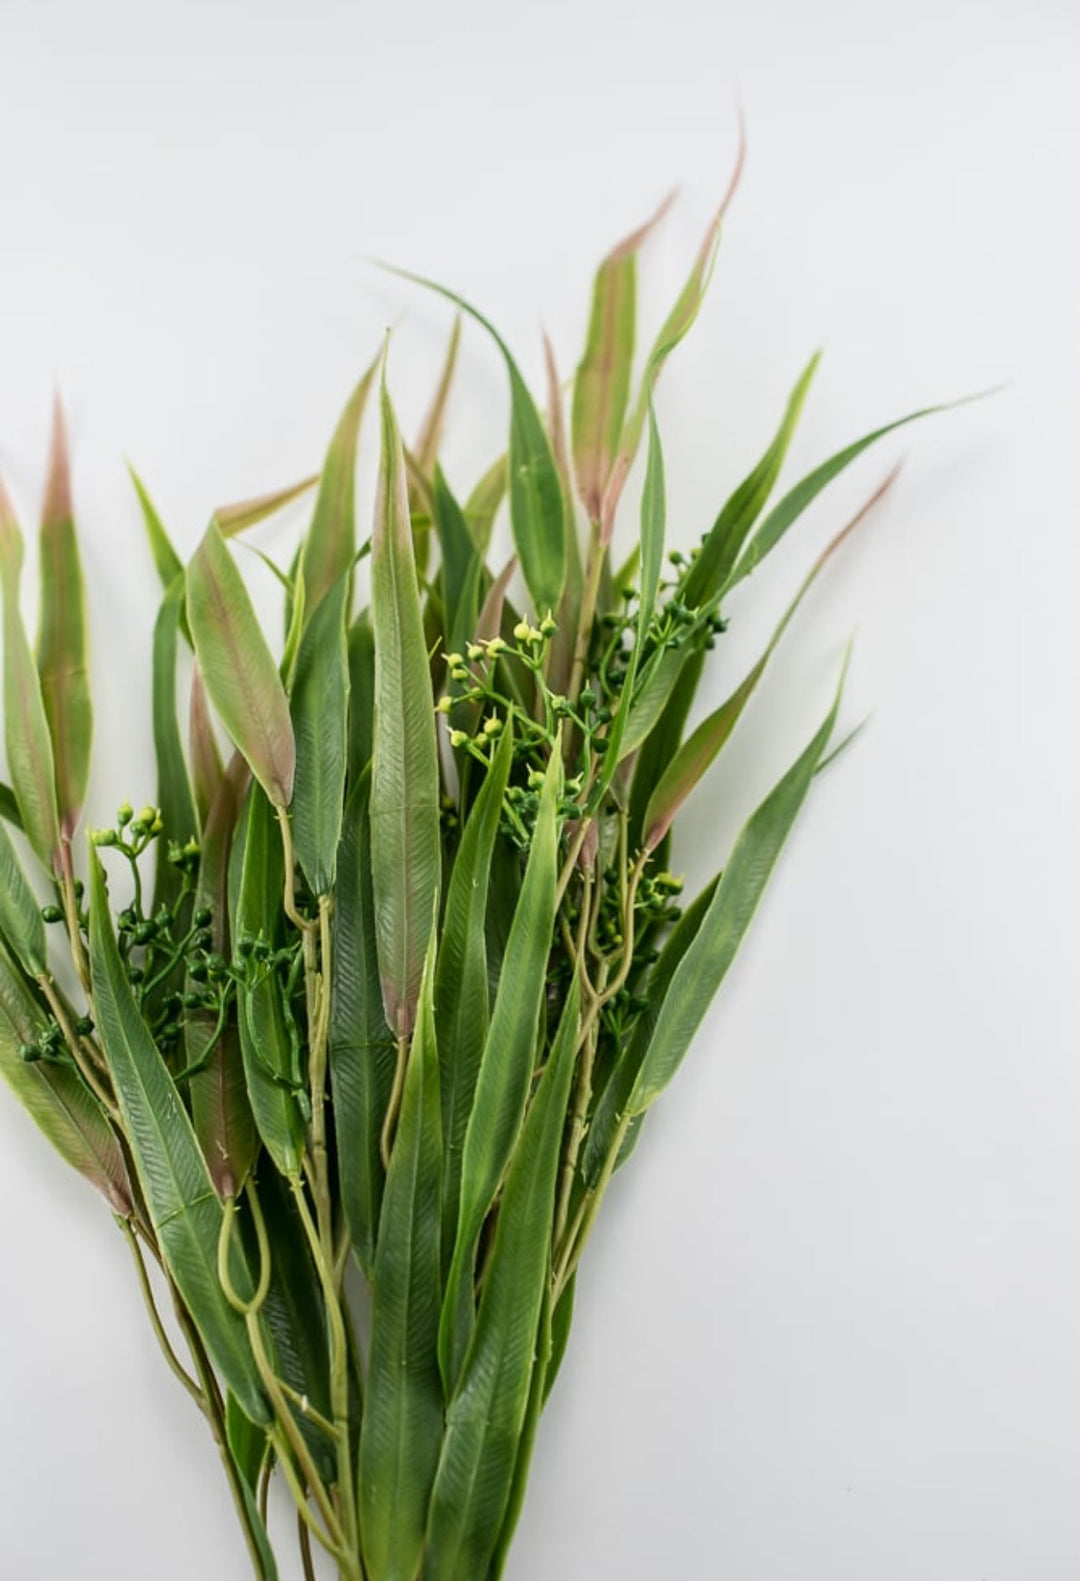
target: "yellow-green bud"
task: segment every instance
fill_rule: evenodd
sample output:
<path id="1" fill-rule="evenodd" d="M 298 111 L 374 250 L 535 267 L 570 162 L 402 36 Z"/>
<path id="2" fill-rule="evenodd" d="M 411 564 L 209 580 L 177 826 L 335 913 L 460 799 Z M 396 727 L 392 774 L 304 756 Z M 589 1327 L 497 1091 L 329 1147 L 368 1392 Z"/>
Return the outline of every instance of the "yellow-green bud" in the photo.
<path id="1" fill-rule="evenodd" d="M 497 715 L 493 714 L 484 721 L 483 731 L 486 736 L 492 737 L 500 733 L 502 726 L 502 719 Z"/>
<path id="2" fill-rule="evenodd" d="M 532 634 L 532 629 L 527 621 L 521 620 L 515 626 L 512 633 L 519 642 L 524 642 L 529 640 Z"/>
<path id="3" fill-rule="evenodd" d="M 443 715 L 447 715 L 451 710 L 453 703 L 452 698 L 448 695 L 442 695 L 439 699 L 436 705 L 436 711 Z"/>
<path id="4" fill-rule="evenodd" d="M 456 749 L 461 748 L 467 745 L 469 738 L 466 732 L 459 729 L 453 729 L 450 734 L 450 742 L 452 747 Z"/>

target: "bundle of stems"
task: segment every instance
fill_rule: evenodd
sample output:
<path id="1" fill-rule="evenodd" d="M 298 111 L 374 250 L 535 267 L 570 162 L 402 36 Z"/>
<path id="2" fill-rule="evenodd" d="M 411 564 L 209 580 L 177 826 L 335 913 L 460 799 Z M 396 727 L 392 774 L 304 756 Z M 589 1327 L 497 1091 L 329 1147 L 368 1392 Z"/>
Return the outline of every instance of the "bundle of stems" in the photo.
<path id="1" fill-rule="evenodd" d="M 135 481 L 163 594 L 152 643 L 156 801 L 80 838 L 93 732 L 82 579 L 59 409 L 41 523 L 41 612 L 32 648 L 19 603 L 23 539 L 7 494 L 0 494 L 5 736 L 10 786 L 0 790 L 0 1071 L 62 1156 L 96 1185 L 116 1218 L 167 1362 L 210 1425 L 257 1578 L 278 1575 L 266 1521 L 268 1483 L 278 1473 L 294 1498 L 305 1574 L 321 1546 L 345 1581 L 478 1581 L 504 1573 L 538 1423 L 568 1340 L 578 1267 L 613 1176 L 635 1147 L 646 1114 L 673 1076 L 732 961 L 815 775 L 832 754 L 840 696 L 742 829 L 721 872 L 684 909 L 669 860 L 672 821 L 731 736 L 801 598 L 844 532 L 813 567 L 758 661 L 690 732 L 687 723 L 706 662 L 751 574 L 831 480 L 898 423 L 856 439 L 769 506 L 818 358 L 802 371 L 770 445 L 690 553 L 666 552 L 664 465 L 652 397 L 661 368 L 698 315 L 719 244 L 722 205 L 634 383 L 637 255 L 659 214 L 601 263 L 566 423 L 551 347 L 545 417 L 494 327 L 461 300 L 433 404 L 413 447 L 402 444 L 380 353 L 350 396 L 317 479 L 215 513 L 189 564 L 182 563 L 140 479 Z M 462 321 L 480 325 L 506 364 L 511 411 L 508 446 L 461 504 L 438 461 Z M 287 571 L 281 656 L 261 629 L 232 545 L 236 536 L 315 485 L 311 522 Z M 379 476 L 371 536 L 356 530 L 355 469 L 362 415 L 371 405 L 379 428 Z M 646 456 L 635 544 L 621 565 L 612 555 L 617 512 L 639 446 Z M 345 1282 L 351 1263 L 363 1273 L 371 1321 L 362 1343 Z M 489 544 L 505 496 L 515 555 L 490 568 Z M 193 651 L 189 697 L 178 710 L 183 647 Z"/>

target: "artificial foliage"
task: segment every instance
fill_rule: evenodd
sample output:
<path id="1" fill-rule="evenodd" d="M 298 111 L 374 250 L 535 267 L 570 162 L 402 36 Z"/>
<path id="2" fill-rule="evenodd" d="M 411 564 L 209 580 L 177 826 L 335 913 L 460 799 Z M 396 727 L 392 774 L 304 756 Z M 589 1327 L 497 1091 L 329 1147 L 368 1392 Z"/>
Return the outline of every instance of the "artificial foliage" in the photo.
<path id="1" fill-rule="evenodd" d="M 254 1576 L 278 1575 L 265 1512 L 272 1477 L 292 1493 L 305 1575 L 319 1546 L 346 1581 L 484 1581 L 504 1574 L 539 1420 L 568 1341 L 579 1265 L 606 1194 L 686 1052 L 743 939 L 799 810 L 836 746 L 840 693 L 726 853 L 720 873 L 687 904 L 670 865 L 671 824 L 730 738 L 801 598 L 851 524 L 813 566 L 754 667 L 729 676 L 720 707 L 694 712 L 695 693 L 750 592 L 746 580 L 830 482 L 897 422 L 856 440 L 773 499 L 817 359 L 804 368 L 763 456 L 687 553 L 665 549 L 665 472 L 652 395 L 661 369 L 697 316 L 719 245 L 722 207 L 665 322 L 635 360 L 637 258 L 655 219 L 611 251 L 595 275 L 586 343 L 567 399 L 547 347 L 548 389 L 539 406 L 495 328 L 459 298 L 448 353 L 422 432 L 404 445 L 390 397 L 385 346 L 352 392 L 316 479 L 215 513 L 189 564 L 182 563 L 140 479 L 134 479 L 162 592 L 153 637 L 154 802 L 86 835 L 81 828 L 93 733 L 83 589 L 62 417 L 58 415 L 40 528 L 40 622 L 32 646 L 19 600 L 23 539 L 7 494 L 0 496 L 4 717 L 9 787 L 0 791 L 0 1072 L 61 1155 L 99 1189 L 125 1241 L 165 1358 L 207 1423 L 230 1487 Z M 510 422 L 505 449 L 464 497 L 439 465 L 462 325 L 487 335 L 508 373 Z M 311 521 L 290 565 L 273 567 L 283 587 L 284 627 L 264 632 L 247 591 L 237 536 L 312 488 Z M 359 443 L 379 449 L 377 498 L 355 501 Z M 492 559 L 501 519 L 509 519 L 513 558 Z M 640 450 L 640 498 L 626 489 Z"/>

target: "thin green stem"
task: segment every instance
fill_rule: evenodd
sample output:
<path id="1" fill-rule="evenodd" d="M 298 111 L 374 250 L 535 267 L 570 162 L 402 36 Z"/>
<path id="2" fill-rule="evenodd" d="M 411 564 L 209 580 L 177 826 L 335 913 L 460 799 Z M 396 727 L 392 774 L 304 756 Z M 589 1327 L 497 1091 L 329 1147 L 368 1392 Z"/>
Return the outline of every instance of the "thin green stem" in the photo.
<path id="1" fill-rule="evenodd" d="M 403 1095 L 410 1044 L 408 1037 L 400 1036 L 397 1040 L 397 1051 L 395 1068 L 390 1096 L 380 1138 L 380 1149 L 384 1168 L 388 1167 L 398 1113 Z"/>
<path id="2" fill-rule="evenodd" d="M 117 1217 L 117 1222 L 130 1249 L 140 1289 L 152 1328 L 169 1368 L 204 1416 L 209 1417 L 209 1406 L 201 1388 L 186 1370 L 178 1358 L 162 1322 L 148 1274 L 139 1246 L 136 1232 L 130 1219 Z"/>

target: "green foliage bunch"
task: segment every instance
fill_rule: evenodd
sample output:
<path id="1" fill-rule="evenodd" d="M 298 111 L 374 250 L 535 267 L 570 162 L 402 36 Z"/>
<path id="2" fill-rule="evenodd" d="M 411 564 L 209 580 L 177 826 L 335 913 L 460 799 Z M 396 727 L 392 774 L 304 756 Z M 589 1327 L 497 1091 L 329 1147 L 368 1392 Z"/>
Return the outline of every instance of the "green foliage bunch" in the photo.
<path id="1" fill-rule="evenodd" d="M 206 1418 L 228 1478 L 256 1577 L 278 1574 L 266 1524 L 267 1484 L 278 1473 L 294 1497 L 306 1572 L 319 1544 L 348 1581 L 483 1581 L 503 1574 L 537 1426 L 568 1340 L 578 1266 L 609 1185 L 686 1051 L 745 934 L 787 835 L 833 743 L 840 696 L 739 834 L 720 874 L 686 906 L 668 863 L 672 821 L 733 732 L 822 555 L 756 665 L 688 732 L 695 691 L 747 579 L 832 479 L 897 423 L 860 437 L 770 503 L 818 359 L 801 373 L 772 442 L 688 555 L 666 551 L 663 457 L 651 398 L 662 366 L 695 320 L 714 265 L 722 208 L 635 379 L 637 254 L 656 217 L 602 261 L 566 417 L 551 352 L 545 417 L 496 329 L 462 301 L 432 408 L 412 449 L 402 443 L 380 355 L 352 392 L 316 480 L 215 513 L 190 563 L 183 565 L 139 479 L 135 479 L 163 594 L 152 642 L 156 804 L 120 809 L 113 827 L 79 837 L 92 735 L 82 577 L 59 413 L 41 527 L 41 613 L 36 647 L 28 639 L 19 602 L 23 539 L 8 497 L 0 496 L 4 712 L 10 786 L 0 796 L 0 1072 L 51 1141 L 102 1192 L 123 1235 L 167 1361 Z M 490 335 L 509 376 L 508 446 L 461 503 L 438 461 L 463 316 Z M 258 621 L 231 543 L 310 485 L 317 485 L 310 524 L 286 572 L 284 642 L 276 653 Z M 378 424 L 379 478 L 370 537 L 358 531 L 354 466 L 366 408 Z M 611 556 L 616 515 L 639 446 L 646 457 L 633 553 L 619 566 Z M 361 1341 L 345 1282 L 351 1264 L 367 1281 L 371 1328 Z M 505 499 L 515 550 L 508 565 L 488 565 L 493 525 Z M 190 694 L 178 712 L 181 646 L 195 654 Z"/>

